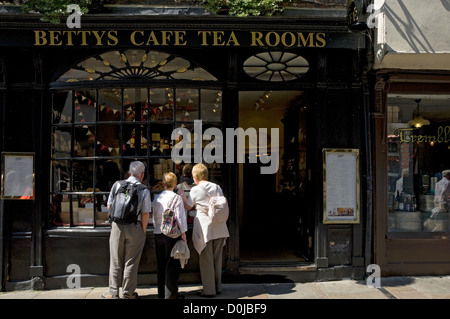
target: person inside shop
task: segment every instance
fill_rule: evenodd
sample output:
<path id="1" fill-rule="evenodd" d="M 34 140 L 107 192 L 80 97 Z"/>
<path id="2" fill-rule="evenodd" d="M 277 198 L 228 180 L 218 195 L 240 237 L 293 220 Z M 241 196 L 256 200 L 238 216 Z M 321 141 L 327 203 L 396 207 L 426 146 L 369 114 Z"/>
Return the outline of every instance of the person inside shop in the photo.
<path id="1" fill-rule="evenodd" d="M 220 223 L 212 223 L 207 214 L 208 209 L 209 197 L 218 193 L 223 196 L 222 188 L 218 185 L 208 181 L 208 168 L 203 164 L 196 164 L 192 170 L 192 175 L 196 186 L 191 189 L 189 201 L 182 189 L 177 190 L 182 197 L 185 207 L 189 211 L 195 207 L 197 212 L 194 222 L 192 238 L 194 247 L 199 255 L 199 265 L 203 291 L 198 294 L 199 296 L 212 298 L 221 293 L 222 255 L 223 249 L 229 234 L 226 222 Z"/>
<path id="2" fill-rule="evenodd" d="M 146 231 L 152 207 L 150 190 L 144 187 L 139 194 L 139 203 L 138 205 L 140 213 L 138 217 L 137 223 L 125 224 L 120 224 L 112 222 L 109 242 L 110 248 L 109 288 L 108 292 L 100 296 L 105 299 L 119 299 L 119 287 L 122 285 L 123 299 L 135 299 L 139 296 L 135 292 L 137 285 L 138 269 L 141 256 L 146 238 Z M 141 183 L 145 175 L 145 165 L 139 161 L 132 161 L 129 166 L 129 176 L 126 181 L 133 183 Z M 109 196 L 107 205 L 109 211 L 117 190 L 120 185 L 117 181 L 112 187 Z"/>
<path id="3" fill-rule="evenodd" d="M 171 256 L 172 250 L 180 238 L 172 238 L 165 235 L 161 232 L 162 216 L 164 211 L 170 207 L 175 214 L 181 233 L 181 239 L 187 244 L 186 232 L 187 228 L 186 214 L 183 201 L 180 195 L 176 194 L 174 190 L 177 184 L 177 177 L 173 172 L 164 174 L 163 181 L 164 191 L 159 194 L 153 201 L 153 219 L 157 268 L 157 277 L 158 297 L 162 299 L 182 299 L 185 297 L 178 292 L 178 280 L 181 269 L 180 262 Z"/>
<path id="4" fill-rule="evenodd" d="M 402 175 L 400 179 L 397 180 L 396 185 L 396 194 L 401 195 L 403 192 L 404 185 L 405 181 L 409 174 L 409 170 L 408 168 L 404 168 L 402 171 Z"/>
<path id="5" fill-rule="evenodd" d="M 185 164 L 183 167 L 182 171 L 182 175 L 181 182 L 177 185 L 176 190 L 180 189 L 184 190 L 183 191 L 186 195 L 188 201 L 189 201 L 190 195 L 190 191 L 195 185 L 194 181 L 192 177 L 192 165 L 190 164 Z M 196 210 L 190 210 L 192 211 L 188 211 L 188 213 L 187 220 L 189 224 L 192 224 L 196 214 Z"/>
<path id="6" fill-rule="evenodd" d="M 449 210 L 450 198 L 450 169 L 442 171 L 442 179 L 438 182 L 436 183 L 435 190 L 435 196 L 434 198 L 435 206 L 439 211 L 440 212 L 448 212 Z"/>

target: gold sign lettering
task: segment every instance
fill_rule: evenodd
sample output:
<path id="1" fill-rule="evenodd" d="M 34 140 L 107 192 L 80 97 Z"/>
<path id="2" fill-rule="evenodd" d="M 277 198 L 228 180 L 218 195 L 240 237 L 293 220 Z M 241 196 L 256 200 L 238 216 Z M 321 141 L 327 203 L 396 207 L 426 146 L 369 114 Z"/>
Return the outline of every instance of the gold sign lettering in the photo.
<path id="1" fill-rule="evenodd" d="M 252 37 L 251 42 L 251 46 L 265 46 L 274 47 L 282 45 L 285 47 L 324 47 L 326 44 L 325 33 L 312 33 L 305 34 L 301 32 L 286 32 L 282 33 L 274 32 L 269 32 L 265 34 L 261 32 L 251 32 Z"/>
<path id="2" fill-rule="evenodd" d="M 240 45 L 234 32 L 232 32 L 228 35 L 226 36 L 224 31 L 198 31 L 198 34 L 201 38 L 201 45 L 204 46 L 212 45 L 213 46 L 238 46 Z"/>
<path id="3" fill-rule="evenodd" d="M 34 30 L 35 36 L 35 46 L 46 46 L 44 45 L 53 46 L 74 46 L 74 41 L 76 41 L 82 46 L 87 46 L 90 44 L 88 42 L 94 41 L 96 46 L 114 46 L 118 44 L 117 31 L 56 31 L 52 30 L 48 31 L 40 30 Z"/>
<path id="4" fill-rule="evenodd" d="M 437 135 L 417 135 L 413 134 L 415 130 L 419 130 L 416 128 L 406 128 L 398 129 L 393 133 L 400 138 L 400 143 L 415 143 L 413 142 L 420 143 L 450 143 L 450 126 L 440 126 L 437 130 Z"/>
<path id="5" fill-rule="evenodd" d="M 254 31 L 244 32 L 208 30 L 194 31 L 164 30 L 135 30 L 131 31 L 121 30 L 122 31 L 114 30 L 105 31 L 97 30 L 34 30 L 34 46 L 81 46 L 110 47 L 118 45 L 129 45 L 139 47 L 162 46 L 184 46 L 189 45 L 217 47 L 222 46 L 235 47 L 243 44 L 252 47 L 284 47 L 288 48 L 301 47 L 321 48 L 327 45 L 326 34 L 322 32 L 282 32 L 272 31 L 268 32 Z"/>

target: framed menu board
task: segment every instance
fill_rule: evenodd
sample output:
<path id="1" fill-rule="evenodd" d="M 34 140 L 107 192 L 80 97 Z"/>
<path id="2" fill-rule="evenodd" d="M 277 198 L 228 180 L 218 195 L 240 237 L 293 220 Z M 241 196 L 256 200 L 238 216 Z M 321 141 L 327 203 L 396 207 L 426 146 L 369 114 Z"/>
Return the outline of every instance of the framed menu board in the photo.
<path id="1" fill-rule="evenodd" d="M 34 153 L 16 153 L 2 152 L 2 165 L 1 178 L 2 182 L 1 187 L 1 195 L 2 199 L 34 200 L 34 173 Z"/>
<path id="2" fill-rule="evenodd" d="M 342 224 L 347 223 L 360 223 L 360 185 L 359 162 L 359 149 L 323 149 L 323 224 L 329 224 L 338 223 Z"/>

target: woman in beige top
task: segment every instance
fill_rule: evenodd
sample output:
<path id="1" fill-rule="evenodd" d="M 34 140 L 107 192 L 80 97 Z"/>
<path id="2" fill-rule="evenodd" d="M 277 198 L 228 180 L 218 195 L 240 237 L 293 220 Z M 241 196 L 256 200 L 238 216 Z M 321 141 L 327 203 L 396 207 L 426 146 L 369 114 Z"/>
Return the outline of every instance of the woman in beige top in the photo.
<path id="1" fill-rule="evenodd" d="M 179 194 L 182 196 L 185 207 L 188 211 L 194 208 L 198 211 L 194 221 L 193 233 L 192 238 L 194 247 L 199 255 L 199 264 L 203 290 L 199 295 L 205 297 L 214 297 L 221 292 L 222 254 L 222 252 L 229 234 L 226 222 L 220 223 L 212 223 L 207 214 L 208 209 L 209 195 L 213 196 L 218 193 L 223 196 L 222 190 L 219 185 L 208 181 L 208 170 L 206 166 L 202 164 L 198 164 L 193 167 L 192 172 L 193 178 L 196 186 L 191 189 L 189 199 L 187 199 L 183 191 L 179 188 Z"/>

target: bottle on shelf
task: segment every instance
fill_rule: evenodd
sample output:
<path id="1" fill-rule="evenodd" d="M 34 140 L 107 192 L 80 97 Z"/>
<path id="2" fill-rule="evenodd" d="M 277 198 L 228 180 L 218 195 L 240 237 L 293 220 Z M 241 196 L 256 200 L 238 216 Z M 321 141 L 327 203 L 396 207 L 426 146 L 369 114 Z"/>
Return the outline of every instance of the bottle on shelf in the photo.
<path id="1" fill-rule="evenodd" d="M 415 195 L 412 195 L 411 202 L 411 211 L 414 212 L 417 210 L 417 201 Z"/>
<path id="2" fill-rule="evenodd" d="M 412 196 L 408 195 L 406 197 L 405 204 L 405 208 L 404 206 L 405 211 L 409 211 L 408 212 L 412 211 L 411 208 L 411 197 Z"/>

